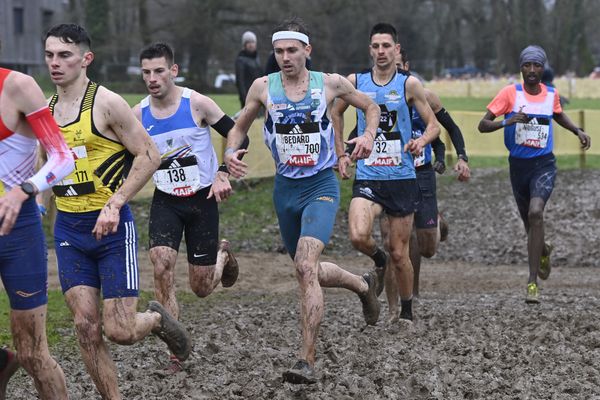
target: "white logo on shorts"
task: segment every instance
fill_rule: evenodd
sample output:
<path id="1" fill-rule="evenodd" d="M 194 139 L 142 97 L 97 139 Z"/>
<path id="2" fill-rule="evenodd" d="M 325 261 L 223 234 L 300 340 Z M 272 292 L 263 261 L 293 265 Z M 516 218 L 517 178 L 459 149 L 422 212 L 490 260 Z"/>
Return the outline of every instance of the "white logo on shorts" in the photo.
<path id="1" fill-rule="evenodd" d="M 64 241 L 60 243 L 59 246 L 60 247 L 67 247 L 71 246 L 69 242 L 65 241 Z"/>
<path id="2" fill-rule="evenodd" d="M 374 198 L 373 193 L 371 189 L 366 187 L 362 187 L 361 189 L 360 187 L 360 193 L 370 198 Z"/>
<path id="3" fill-rule="evenodd" d="M 206 256 L 209 255 L 205 253 L 201 254 L 198 254 L 194 253 L 193 256 L 196 258 L 201 258 Z"/>

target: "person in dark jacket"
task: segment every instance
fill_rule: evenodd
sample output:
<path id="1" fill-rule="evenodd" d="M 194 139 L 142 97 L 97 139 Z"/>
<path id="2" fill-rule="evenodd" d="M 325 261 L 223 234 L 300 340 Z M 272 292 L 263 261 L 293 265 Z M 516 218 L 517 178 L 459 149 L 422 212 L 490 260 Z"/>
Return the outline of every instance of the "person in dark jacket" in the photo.
<path id="1" fill-rule="evenodd" d="M 247 31 L 242 35 L 242 45 L 243 47 L 236 59 L 235 67 L 236 73 L 236 83 L 242 109 L 244 107 L 246 96 L 250 87 L 255 79 L 263 75 L 263 70 L 260 64 L 257 52 L 257 40 L 256 36 L 253 32 Z"/>

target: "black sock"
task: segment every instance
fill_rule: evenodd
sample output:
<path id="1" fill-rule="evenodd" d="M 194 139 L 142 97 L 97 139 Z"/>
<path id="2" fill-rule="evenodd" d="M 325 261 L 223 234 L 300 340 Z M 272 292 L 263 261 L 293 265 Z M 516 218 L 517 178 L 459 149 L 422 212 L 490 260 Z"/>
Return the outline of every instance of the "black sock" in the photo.
<path id="1" fill-rule="evenodd" d="M 375 263 L 376 268 L 383 268 L 386 266 L 386 262 L 387 258 L 385 253 L 381 248 L 377 247 L 374 253 L 370 256 Z"/>
<path id="2" fill-rule="evenodd" d="M 0 371 L 2 371 L 6 366 L 8 362 L 8 352 L 3 349 L 0 349 Z"/>
<path id="3" fill-rule="evenodd" d="M 411 320 L 411 322 L 413 318 L 412 315 L 412 298 L 408 300 L 402 300 L 401 298 L 401 307 L 400 318 L 405 319 Z"/>

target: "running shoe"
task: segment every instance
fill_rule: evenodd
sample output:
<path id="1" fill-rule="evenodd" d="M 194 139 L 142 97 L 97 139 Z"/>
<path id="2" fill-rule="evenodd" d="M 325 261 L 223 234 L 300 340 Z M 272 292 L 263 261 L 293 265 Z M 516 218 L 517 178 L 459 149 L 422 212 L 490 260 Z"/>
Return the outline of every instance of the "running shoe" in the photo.
<path id="1" fill-rule="evenodd" d="M 230 287 L 234 285 L 238 278 L 239 272 L 239 268 L 238 263 L 230 249 L 230 242 L 224 239 L 220 241 L 219 250 L 226 251 L 228 255 L 228 262 L 224 267 L 222 272 L 221 281 L 223 287 Z"/>
<path id="2" fill-rule="evenodd" d="M 166 343 L 169 349 L 178 360 L 183 361 L 189 357 L 191 351 L 192 343 L 189 333 L 182 324 L 178 321 L 157 301 L 150 301 L 148 304 L 148 309 L 158 313 L 161 315 L 161 319 L 159 327 L 153 329 L 152 332 L 153 333 Z"/>
<path id="3" fill-rule="evenodd" d="M 0 400 L 5 400 L 6 396 L 6 391 L 8 382 L 11 377 L 19 368 L 19 364 L 15 353 L 7 349 L 1 349 L 6 352 L 8 356 L 7 362 L 4 368 L 0 372 Z"/>
<path id="4" fill-rule="evenodd" d="M 542 255 L 540 262 L 540 266 L 538 272 L 538 277 L 543 280 L 548 279 L 551 271 L 551 264 L 550 255 L 554 247 L 549 243 L 545 243 Z"/>
<path id="5" fill-rule="evenodd" d="M 377 286 L 377 275 L 375 271 L 371 271 L 361 276 L 366 282 L 368 286 L 368 290 L 364 293 L 358 294 L 362 304 L 363 314 L 367 325 L 375 325 L 379 317 L 380 309 L 380 304 L 376 294 Z"/>
<path id="6" fill-rule="evenodd" d="M 539 292 L 538 287 L 536 283 L 529 283 L 527 286 L 527 290 L 526 303 L 531 304 L 537 304 L 540 302 L 539 297 Z"/>
<path id="7" fill-rule="evenodd" d="M 168 363 L 164 368 L 165 373 L 168 375 L 172 375 L 183 371 L 183 367 L 181 363 L 177 357 L 173 355 L 171 355 Z"/>
<path id="8" fill-rule="evenodd" d="M 377 286 L 376 291 L 376 296 L 378 297 L 382 292 L 384 288 L 385 282 L 385 272 L 386 266 L 382 267 L 375 267 L 374 270 L 376 277 Z"/>
<path id="9" fill-rule="evenodd" d="M 313 367 L 310 366 L 306 360 L 298 359 L 294 366 L 286 371 L 282 374 L 284 382 L 295 384 L 313 384 L 317 382 L 316 374 Z"/>
<path id="10" fill-rule="evenodd" d="M 446 241 L 448 236 L 449 230 L 448 225 L 444 218 L 443 217 L 442 212 L 438 213 L 438 223 L 440 231 L 440 242 L 442 242 Z"/>

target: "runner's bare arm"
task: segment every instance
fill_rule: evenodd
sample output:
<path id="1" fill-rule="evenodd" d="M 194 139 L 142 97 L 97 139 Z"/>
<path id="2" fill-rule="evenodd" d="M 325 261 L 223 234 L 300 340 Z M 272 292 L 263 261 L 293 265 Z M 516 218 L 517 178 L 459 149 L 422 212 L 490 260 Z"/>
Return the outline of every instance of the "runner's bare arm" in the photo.
<path id="1" fill-rule="evenodd" d="M 497 116 L 488 110 L 480 122 L 478 126 L 478 130 L 482 133 L 486 133 L 493 132 L 506 126 L 514 124 L 518 122 L 525 123 L 529 121 L 529 118 L 526 113 L 520 112 L 516 113 L 511 117 L 507 119 L 496 121 L 494 121 Z"/>
<path id="2" fill-rule="evenodd" d="M 348 104 L 360 109 L 365 113 L 366 127 L 363 134 L 354 139 L 348 141 L 348 143 L 353 143 L 357 145 L 351 155 L 352 160 L 368 158 L 372 150 L 373 144 L 379 124 L 380 112 L 379 106 L 372 101 L 367 95 L 355 89 L 349 80 L 337 74 L 325 75 L 327 88 L 332 91 L 334 97 L 338 97 Z"/>
<path id="3" fill-rule="evenodd" d="M 122 97 L 106 89 L 101 87 L 97 95 L 97 101 L 98 113 L 104 121 L 97 121 L 112 131 L 116 137 L 134 157 L 129 173 L 122 185 L 111 197 L 102 210 L 93 231 L 97 239 L 109 233 L 116 233 L 119 221 L 119 211 L 146 183 L 160 164 L 160 156 L 156 146 L 141 124 Z"/>
<path id="4" fill-rule="evenodd" d="M 348 168 L 351 163 L 350 157 L 345 153 L 344 138 L 344 113 L 350 105 L 340 98 L 336 98 L 331 109 L 331 118 L 334 131 L 335 145 L 335 149 L 338 159 L 338 166 L 339 172 L 343 179 L 348 179 L 350 176 Z M 346 77 L 355 87 L 355 75 L 353 74 Z"/>
<path id="5" fill-rule="evenodd" d="M 440 129 L 434 114 L 426 98 L 425 91 L 420 81 L 416 78 L 412 76 L 409 76 L 406 82 L 406 96 L 410 105 L 416 108 L 426 126 L 425 131 L 422 136 L 417 139 L 412 139 L 407 143 L 406 148 L 409 151 L 414 154 L 419 154 L 423 147 L 434 140 L 440 133 Z"/>

